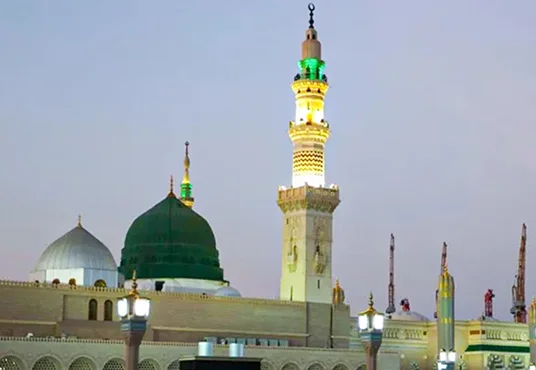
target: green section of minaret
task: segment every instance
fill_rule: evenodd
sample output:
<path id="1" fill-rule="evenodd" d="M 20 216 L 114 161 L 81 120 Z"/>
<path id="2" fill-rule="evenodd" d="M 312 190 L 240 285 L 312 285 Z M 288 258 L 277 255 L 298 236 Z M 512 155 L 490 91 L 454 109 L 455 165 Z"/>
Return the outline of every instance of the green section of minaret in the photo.
<path id="1" fill-rule="evenodd" d="M 316 58 L 306 58 L 298 61 L 298 67 L 300 71 L 300 79 L 316 80 L 325 81 L 326 79 L 324 71 L 325 69 L 325 62 L 320 60 Z"/>

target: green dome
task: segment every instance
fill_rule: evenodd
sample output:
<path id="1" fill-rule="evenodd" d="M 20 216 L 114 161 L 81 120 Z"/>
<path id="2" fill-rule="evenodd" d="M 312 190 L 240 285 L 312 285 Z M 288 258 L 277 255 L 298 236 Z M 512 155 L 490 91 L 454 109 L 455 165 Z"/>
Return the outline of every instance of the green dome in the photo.
<path id="1" fill-rule="evenodd" d="M 220 267 L 219 258 L 214 235 L 210 226 L 204 218 L 176 198 L 171 192 L 169 196 L 134 220 L 127 233 L 122 251 L 119 271 L 129 280 L 132 276 L 132 272 L 136 269 L 136 276 L 140 279 L 166 279 L 181 278 L 223 281 L 223 271 Z"/>

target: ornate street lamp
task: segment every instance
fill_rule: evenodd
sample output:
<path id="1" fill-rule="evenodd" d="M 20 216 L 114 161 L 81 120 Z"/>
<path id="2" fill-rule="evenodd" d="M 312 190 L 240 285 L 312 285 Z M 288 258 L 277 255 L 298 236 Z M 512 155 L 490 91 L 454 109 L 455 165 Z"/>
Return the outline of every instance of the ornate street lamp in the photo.
<path id="1" fill-rule="evenodd" d="M 438 370 L 444 370 L 442 369 L 448 370 L 453 369 L 456 361 L 456 352 L 452 349 L 449 350 L 441 349 L 439 353 Z"/>
<path id="2" fill-rule="evenodd" d="M 139 359 L 139 349 L 141 342 L 146 330 L 146 326 L 150 311 L 150 299 L 140 296 L 137 290 L 136 271 L 134 270 L 132 277 L 132 289 L 127 296 L 120 298 L 117 303 L 118 314 L 121 320 L 121 330 L 125 343 L 125 356 L 126 370 L 137 370 Z"/>
<path id="3" fill-rule="evenodd" d="M 358 325 L 361 341 L 364 347 L 366 356 L 367 370 L 377 370 L 377 354 L 382 342 L 384 323 L 384 315 L 376 311 L 373 306 L 373 296 L 371 291 L 369 298 L 369 307 L 364 311 L 359 314 Z"/>

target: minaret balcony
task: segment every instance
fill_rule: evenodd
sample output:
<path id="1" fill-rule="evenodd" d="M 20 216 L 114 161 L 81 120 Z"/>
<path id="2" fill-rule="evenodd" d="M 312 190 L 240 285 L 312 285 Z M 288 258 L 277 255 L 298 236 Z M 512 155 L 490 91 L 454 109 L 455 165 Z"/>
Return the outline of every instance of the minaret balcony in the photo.
<path id="1" fill-rule="evenodd" d="M 320 187 L 313 187 L 307 185 L 297 188 L 288 188 L 280 187 L 278 194 L 278 198 L 277 203 L 283 212 L 288 212 L 307 209 L 311 209 L 323 212 L 332 213 L 336 209 L 340 202 L 339 190 L 338 186 L 333 185 L 328 188 Z"/>
<path id="2" fill-rule="evenodd" d="M 290 137 L 293 142 L 300 141 L 310 141 L 325 144 L 330 136 L 329 124 L 325 121 L 318 123 L 309 122 L 307 123 L 297 123 L 292 120 L 289 124 L 289 130 L 288 132 Z"/>
<path id="3" fill-rule="evenodd" d="M 297 79 L 292 83 L 291 87 L 295 94 L 309 93 L 314 94 L 320 94 L 322 98 L 325 94 L 329 88 L 327 81 L 321 80 L 301 79 Z"/>

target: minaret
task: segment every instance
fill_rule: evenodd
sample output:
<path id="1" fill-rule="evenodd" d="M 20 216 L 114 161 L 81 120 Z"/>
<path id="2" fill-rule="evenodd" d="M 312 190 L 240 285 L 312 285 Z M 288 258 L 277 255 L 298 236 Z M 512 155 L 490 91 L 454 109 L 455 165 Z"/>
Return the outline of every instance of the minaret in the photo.
<path id="1" fill-rule="evenodd" d="M 536 298 L 533 298 L 532 302 L 529 308 L 529 333 L 530 353 L 530 363 L 536 363 Z"/>
<path id="2" fill-rule="evenodd" d="M 180 199 L 182 203 L 191 208 L 193 207 L 194 203 L 194 199 L 192 196 L 192 184 L 190 183 L 189 172 L 190 167 L 189 148 L 189 143 L 187 140 L 185 143 L 185 154 L 184 163 L 184 172 L 183 179 L 181 184 L 181 188 Z"/>
<path id="3" fill-rule="evenodd" d="M 389 274 L 388 297 L 388 306 L 386 309 L 386 314 L 390 315 L 396 311 L 394 300 L 395 291 L 394 276 L 394 262 L 395 242 L 395 238 L 393 234 L 391 234 L 390 244 L 389 259 Z"/>
<path id="4" fill-rule="evenodd" d="M 443 249 L 443 253 L 445 253 L 445 261 L 443 270 L 439 278 L 438 292 L 437 317 L 437 329 L 438 351 L 455 351 L 455 333 L 454 329 L 455 319 L 455 286 L 454 279 L 448 271 L 448 266 L 446 258 L 446 242 Z"/>
<path id="5" fill-rule="evenodd" d="M 324 97 L 328 89 L 327 77 L 324 73 L 325 64 L 321 57 L 321 47 L 314 24 L 314 4 L 309 4 L 310 17 L 309 26 L 305 33 L 305 39 L 302 44 L 302 59 L 298 62 L 299 70 L 291 86 L 295 95 L 296 107 L 295 121 L 289 123 L 289 135 L 293 145 L 292 188 L 288 189 L 280 187 L 278 194 L 278 204 L 283 213 L 283 245 L 280 299 L 289 300 L 332 303 L 332 215 L 340 202 L 338 186 L 325 186 L 324 146 L 330 134 L 329 124 L 324 120 Z"/>

